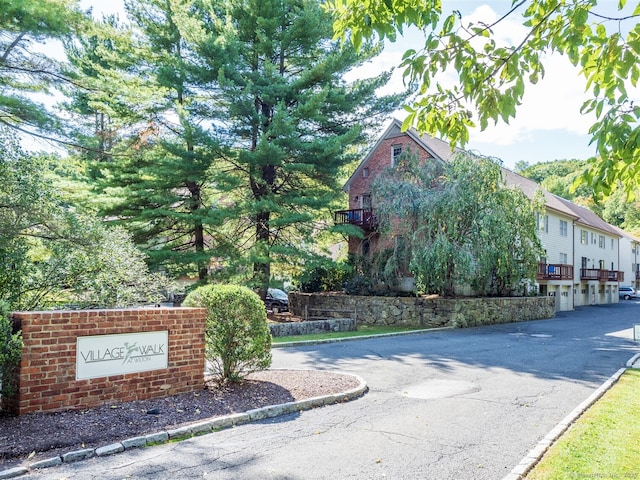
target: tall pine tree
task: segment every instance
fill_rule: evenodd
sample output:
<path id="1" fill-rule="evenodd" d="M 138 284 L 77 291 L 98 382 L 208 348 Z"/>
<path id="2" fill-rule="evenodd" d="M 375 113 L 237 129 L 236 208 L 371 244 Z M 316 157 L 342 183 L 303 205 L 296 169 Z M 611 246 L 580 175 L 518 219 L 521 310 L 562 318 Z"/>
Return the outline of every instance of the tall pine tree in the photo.
<path id="1" fill-rule="evenodd" d="M 60 138 L 57 131 L 59 126 L 53 113 L 41 102 L 44 97 L 69 80 L 63 73 L 61 63 L 42 49 L 44 42 L 54 39 L 62 39 L 71 35 L 85 24 L 86 18 L 78 9 L 77 0 L 0 0 L 0 124 L 37 136 L 51 138 Z"/>
<path id="2" fill-rule="evenodd" d="M 219 122 L 228 144 L 234 146 L 233 169 L 242 183 L 242 196 L 238 198 L 250 239 L 249 260 L 253 265 L 253 281 L 263 295 L 271 277 L 271 262 L 286 262 L 302 253 L 311 242 L 314 231 L 313 220 L 329 207 L 340 191 L 340 170 L 354 159 L 352 146 L 363 143 L 367 128 L 387 119 L 386 115 L 399 106 L 402 96 L 376 97 L 376 90 L 387 83 L 390 75 L 384 74 L 350 83 L 345 80 L 345 74 L 364 63 L 379 51 L 371 46 L 357 54 L 333 41 L 330 19 L 315 0 L 231 0 L 221 3 L 216 26 L 203 46 L 204 51 L 217 52 L 208 59 L 215 74 L 223 103 Z"/>
<path id="3" fill-rule="evenodd" d="M 192 31 L 190 2 L 177 2 L 162 0 L 133 1 L 126 3 L 129 23 L 121 24 L 107 18 L 91 40 L 70 48 L 71 57 L 80 74 L 93 76 L 91 90 L 78 92 L 75 105 L 80 113 L 88 113 L 97 119 L 110 119 L 109 144 L 102 141 L 105 131 L 102 124 L 97 124 L 93 145 L 99 144 L 100 154 L 95 168 L 99 170 L 98 187 L 105 196 L 102 214 L 111 221 L 124 224 L 133 232 L 137 243 L 144 248 L 154 266 L 163 268 L 174 275 L 196 276 L 202 280 L 207 277 L 210 260 L 220 237 L 216 232 L 222 220 L 223 210 L 215 207 L 217 200 L 214 190 L 217 165 L 224 153 L 206 124 L 211 118 L 210 108 L 215 104 L 208 92 L 199 84 L 197 54 L 188 38 Z M 112 147 L 109 152 L 102 151 L 105 147 Z"/>
<path id="4" fill-rule="evenodd" d="M 332 40 L 331 22 L 316 0 L 129 0 L 126 4 L 132 35 L 113 35 L 119 45 L 87 49 L 86 59 L 102 52 L 87 71 L 95 70 L 98 84 L 86 104 L 105 112 L 119 127 L 119 138 L 108 161 L 100 163 L 103 191 L 116 200 L 103 214 L 126 223 L 156 262 L 195 268 L 203 280 L 212 257 L 239 268 L 245 279 L 265 293 L 271 274 L 271 263 L 288 263 L 311 248 L 318 218 L 326 217 L 329 206 L 340 195 L 341 169 L 354 160 L 356 147 L 365 141 L 367 129 L 381 122 L 400 105 L 403 95 L 380 97 L 375 92 L 389 80 L 388 73 L 348 83 L 344 76 L 379 52 L 373 45 L 358 54 Z"/>

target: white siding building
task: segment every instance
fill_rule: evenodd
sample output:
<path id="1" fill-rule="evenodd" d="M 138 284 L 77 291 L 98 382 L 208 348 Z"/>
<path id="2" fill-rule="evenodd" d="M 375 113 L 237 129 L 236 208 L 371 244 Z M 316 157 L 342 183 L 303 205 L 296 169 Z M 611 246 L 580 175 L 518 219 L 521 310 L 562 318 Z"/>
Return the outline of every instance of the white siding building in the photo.
<path id="1" fill-rule="evenodd" d="M 618 284 L 623 282 L 625 274 L 620 267 L 620 240 L 622 236 L 619 230 L 607 223 L 588 209 L 545 191 L 535 182 L 503 168 L 505 183 L 510 186 L 518 186 L 529 198 L 533 198 L 538 191 L 545 197 L 546 211 L 537 213 L 537 224 L 538 234 L 545 252 L 540 261 L 536 278 L 540 294 L 555 297 L 557 311 L 573 310 L 575 306 L 618 302 Z"/>
<path id="2" fill-rule="evenodd" d="M 555 297 L 557 310 L 573 310 L 575 306 L 618 302 L 618 285 L 640 286 L 640 240 L 607 223 L 589 210 L 548 192 L 535 182 L 503 168 L 503 174 L 506 185 L 520 188 L 532 200 L 538 193 L 544 197 L 545 210 L 537 213 L 537 231 L 545 253 L 540 259 L 536 276 L 536 283 L 540 294 Z M 369 252 L 374 240 L 379 243 L 385 240 L 375 228 L 375 222 L 364 222 L 363 219 L 376 219 L 370 204 L 371 185 L 377 175 L 387 167 L 400 146 L 417 152 L 421 161 L 449 161 L 452 155 L 449 145 L 442 141 L 426 135 L 421 135 L 413 129 L 402 131 L 401 122 L 394 119 L 346 183 L 345 188 L 349 195 L 349 210 L 336 211 L 336 223 L 352 223 L 362 228 L 366 234 L 366 239 L 349 237 L 349 253 Z M 366 206 L 363 198 L 369 198 Z"/>
<path id="3" fill-rule="evenodd" d="M 624 276 L 624 281 L 622 284 L 630 286 L 637 290 L 640 286 L 640 271 L 639 267 L 640 261 L 640 238 L 634 236 L 617 227 L 612 227 L 621 235 L 619 246 L 619 262 L 620 268 L 623 272 Z"/>

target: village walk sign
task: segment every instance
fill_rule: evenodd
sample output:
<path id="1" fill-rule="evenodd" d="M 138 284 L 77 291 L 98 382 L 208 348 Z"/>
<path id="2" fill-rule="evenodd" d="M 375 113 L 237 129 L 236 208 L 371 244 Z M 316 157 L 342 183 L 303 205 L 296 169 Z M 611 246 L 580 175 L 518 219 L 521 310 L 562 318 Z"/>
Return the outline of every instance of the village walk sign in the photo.
<path id="1" fill-rule="evenodd" d="M 168 365 L 168 331 L 160 331 L 156 332 L 146 332 L 78 337 L 76 353 L 76 380 L 87 379 L 162 369 L 166 369 Z"/>

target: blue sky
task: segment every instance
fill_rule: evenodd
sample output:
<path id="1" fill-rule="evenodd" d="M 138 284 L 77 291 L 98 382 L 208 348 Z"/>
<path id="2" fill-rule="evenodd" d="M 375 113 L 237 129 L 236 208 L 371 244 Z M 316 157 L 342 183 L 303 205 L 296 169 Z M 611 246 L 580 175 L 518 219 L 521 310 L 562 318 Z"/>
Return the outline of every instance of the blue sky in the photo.
<path id="1" fill-rule="evenodd" d="M 546 73 L 545 78 L 535 85 L 527 85 L 523 104 L 519 107 L 516 118 L 511 120 L 509 125 L 500 123 L 496 126 L 490 126 L 483 132 L 476 128 L 470 132 L 470 142 L 467 148 L 485 155 L 501 158 L 507 168 L 513 168 L 516 162 L 522 160 L 531 164 L 559 159 L 587 158 L 595 154 L 595 148 L 589 145 L 590 138 L 588 131 L 595 118 L 579 114 L 580 106 L 588 97 L 583 79 L 579 77 L 579 71 L 570 64 L 567 59 L 558 55 L 547 56 L 545 65 Z M 443 0 L 443 15 L 455 10 L 461 11 L 464 23 L 472 19 L 492 23 L 510 10 L 512 1 L 508 0 L 482 1 L 469 0 Z M 388 43 L 383 52 L 373 64 L 366 67 L 363 72 L 378 71 L 391 68 L 398 65 L 403 52 L 409 48 L 420 48 L 422 38 L 420 32 L 411 32 L 393 43 Z M 497 36 L 508 42 L 519 42 L 525 32 L 516 15 L 512 15 L 495 29 Z M 81 0 L 82 8 L 92 7 L 95 15 L 117 13 L 124 17 L 122 0 Z M 617 0 L 606 0 L 595 9 L 600 13 L 614 13 Z M 393 77 L 389 90 L 394 91 L 403 88 L 399 70 Z M 395 116 L 401 120 L 403 115 L 400 110 Z"/>

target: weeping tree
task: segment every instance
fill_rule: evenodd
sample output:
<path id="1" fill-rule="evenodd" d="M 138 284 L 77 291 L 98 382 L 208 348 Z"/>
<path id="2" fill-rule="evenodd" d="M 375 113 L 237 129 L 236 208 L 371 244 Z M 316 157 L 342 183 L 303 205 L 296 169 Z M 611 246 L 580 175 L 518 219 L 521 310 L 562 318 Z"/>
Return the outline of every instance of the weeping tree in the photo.
<path id="1" fill-rule="evenodd" d="M 434 161 L 421 163 L 415 155 L 408 152 L 394 165 L 377 178 L 373 186 L 372 194 L 382 230 L 388 234 L 392 232 L 404 239 L 410 252 L 409 268 L 415 277 L 418 289 L 426 293 L 453 296 L 467 285 L 480 295 L 511 295 L 525 292 L 527 280 L 533 280 L 541 247 L 535 231 L 535 207 L 540 208 L 540 203 L 529 200 L 521 190 L 507 187 L 503 182 L 501 167 L 491 159 L 459 153 L 449 162 Z"/>

